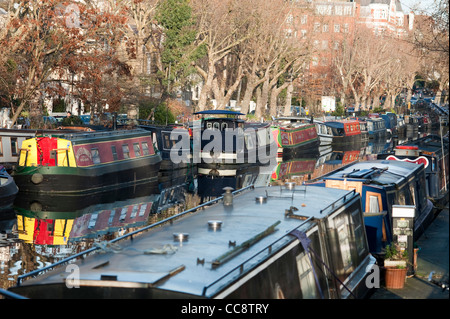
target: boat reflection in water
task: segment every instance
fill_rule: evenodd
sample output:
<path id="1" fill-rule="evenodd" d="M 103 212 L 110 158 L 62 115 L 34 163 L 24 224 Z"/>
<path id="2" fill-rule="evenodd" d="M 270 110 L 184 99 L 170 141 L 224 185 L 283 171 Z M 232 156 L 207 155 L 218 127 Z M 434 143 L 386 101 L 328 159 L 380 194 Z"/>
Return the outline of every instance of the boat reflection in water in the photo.
<path id="1" fill-rule="evenodd" d="M 161 193 L 155 185 L 151 183 L 123 189 L 106 192 L 80 198 L 79 196 L 57 195 L 52 196 L 26 193 L 19 193 L 16 199 L 14 208 L 17 214 L 17 226 L 19 239 L 26 243 L 32 243 L 36 245 L 65 245 L 88 239 L 100 239 L 105 237 L 109 239 L 123 235 L 127 230 L 141 227 L 151 222 L 154 214 L 184 201 L 186 188 L 185 184 L 167 188 Z"/>

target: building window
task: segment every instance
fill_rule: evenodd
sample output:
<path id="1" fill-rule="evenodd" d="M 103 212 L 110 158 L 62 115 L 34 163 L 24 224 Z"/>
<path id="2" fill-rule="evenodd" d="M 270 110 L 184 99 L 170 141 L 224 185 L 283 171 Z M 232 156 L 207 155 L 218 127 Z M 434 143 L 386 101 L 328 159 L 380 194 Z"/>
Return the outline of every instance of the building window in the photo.
<path id="1" fill-rule="evenodd" d="M 349 31 L 349 27 L 348 23 L 345 23 L 343 26 L 343 31 L 344 33 L 348 33 Z"/>
<path id="2" fill-rule="evenodd" d="M 123 143 L 122 148 L 124 159 L 126 159 L 130 158 L 129 152 L 129 148 L 128 144 L 124 144 Z"/>
<path id="3" fill-rule="evenodd" d="M 329 31 L 329 27 L 328 24 L 324 24 L 322 27 L 322 32 L 326 33 L 327 32 Z"/>
<path id="4" fill-rule="evenodd" d="M 286 21 L 288 24 L 292 24 L 294 20 L 294 19 L 293 15 L 289 14 L 286 19 Z"/>
<path id="5" fill-rule="evenodd" d="M 302 37 L 305 38 L 307 33 L 307 30 L 301 30 Z"/>
<path id="6" fill-rule="evenodd" d="M 314 22 L 314 32 L 319 32 L 320 30 L 320 23 L 316 22 L 315 24 Z"/>
<path id="7" fill-rule="evenodd" d="M 340 31 L 340 24 L 335 24 L 334 27 L 334 31 L 335 33 L 339 33 Z"/>
<path id="8" fill-rule="evenodd" d="M 351 16 L 352 14 L 352 6 L 345 6 L 344 9 L 344 15 Z"/>
<path id="9" fill-rule="evenodd" d="M 328 48 L 328 41 L 326 40 L 322 40 L 322 50 L 327 50 Z"/>
<path id="10" fill-rule="evenodd" d="M 333 46 L 334 50 L 338 50 L 339 48 L 339 41 L 334 41 Z"/>
<path id="11" fill-rule="evenodd" d="M 306 24 L 307 22 L 307 15 L 303 15 L 301 18 L 301 24 Z"/>
<path id="12" fill-rule="evenodd" d="M 341 16 L 342 14 L 343 16 L 343 7 L 339 5 L 336 5 L 335 8 L 335 15 Z"/>

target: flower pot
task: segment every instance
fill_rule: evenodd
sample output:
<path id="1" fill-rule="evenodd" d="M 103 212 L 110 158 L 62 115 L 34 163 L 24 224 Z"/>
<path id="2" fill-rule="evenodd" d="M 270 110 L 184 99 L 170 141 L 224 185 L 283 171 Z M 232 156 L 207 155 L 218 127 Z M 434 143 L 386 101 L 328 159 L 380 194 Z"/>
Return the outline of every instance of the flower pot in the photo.
<path id="1" fill-rule="evenodd" d="M 390 266 L 386 267 L 385 278 L 385 284 L 386 288 L 391 289 L 401 289 L 404 287 L 405 279 L 406 281 L 407 268 L 403 268 L 389 267 Z"/>

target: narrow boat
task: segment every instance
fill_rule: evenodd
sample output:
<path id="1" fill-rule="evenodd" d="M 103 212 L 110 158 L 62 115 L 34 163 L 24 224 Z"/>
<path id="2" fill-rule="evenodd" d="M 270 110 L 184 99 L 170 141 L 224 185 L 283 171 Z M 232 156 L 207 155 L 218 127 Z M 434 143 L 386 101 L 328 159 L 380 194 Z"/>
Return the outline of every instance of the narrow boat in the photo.
<path id="1" fill-rule="evenodd" d="M 437 206 L 443 207 L 448 201 L 449 179 L 448 181 L 449 153 L 448 140 L 437 135 L 428 135 L 413 141 L 409 141 L 401 145 L 396 146 L 394 150 L 389 154 L 382 154 L 378 155 L 378 159 L 383 159 L 399 161 L 405 161 L 425 165 L 426 185 L 427 193 L 431 201 Z"/>
<path id="2" fill-rule="evenodd" d="M 18 237 L 22 242 L 38 245 L 68 245 L 82 240 L 102 238 L 101 236 L 112 236 L 119 237 L 127 229 L 146 225 L 151 215 L 157 212 L 158 205 L 161 195 L 156 193 L 147 194 L 143 191 L 133 192 L 132 187 L 124 191 L 108 192 L 109 200 L 99 196 L 87 196 L 85 203 L 78 198 L 73 200 L 73 196 L 61 195 L 23 194 L 21 200 L 17 200 L 14 206 L 17 216 L 17 223 Z M 70 252 L 65 258 L 75 252 Z"/>
<path id="3" fill-rule="evenodd" d="M 336 120 L 334 121 L 326 121 L 325 124 L 332 129 L 333 137 L 333 144 L 340 144 L 357 143 L 361 143 L 361 132 L 360 128 L 359 121 L 355 120 Z"/>
<path id="4" fill-rule="evenodd" d="M 151 182 L 157 183 L 161 157 L 154 149 L 151 137 L 147 131 L 140 129 L 133 130 L 115 130 L 98 132 L 72 133 L 63 133 L 59 135 L 39 136 L 23 141 L 20 151 L 19 163 L 12 173 L 17 185 L 21 191 L 53 194 L 101 192 L 113 188 L 117 188 Z"/>
<path id="5" fill-rule="evenodd" d="M 39 130 L 29 129 L 4 129 L 0 128 L 0 165 L 2 165 L 8 169 L 12 169 L 14 165 L 16 165 L 18 161 L 19 155 L 19 151 L 23 141 L 34 137 L 37 135 L 43 135 L 60 134 L 62 129 L 66 132 L 89 131 L 95 130 L 90 126 L 86 126 L 84 127 L 59 127 L 58 129 L 50 130 L 45 130 L 37 129 Z"/>
<path id="6" fill-rule="evenodd" d="M 4 167 L 0 164 L 0 210 L 7 209 L 11 208 L 15 198 L 18 192 L 18 188 L 14 180 Z"/>
<path id="7" fill-rule="evenodd" d="M 416 117 L 412 115 L 407 115 L 406 117 L 405 115 L 406 131 L 407 135 L 415 135 L 418 133 L 419 127 L 419 123 L 417 117 Z"/>
<path id="8" fill-rule="evenodd" d="M 324 122 L 316 119 L 312 117 L 311 118 L 290 116 L 291 117 L 284 117 L 276 118 L 275 121 L 283 121 L 292 124 L 290 125 L 295 125 L 295 123 L 300 123 L 307 124 L 314 123 L 316 127 L 316 131 L 320 141 L 320 146 L 324 146 L 331 145 L 333 138 L 333 134 L 328 126 L 326 126 Z"/>
<path id="9" fill-rule="evenodd" d="M 173 183 L 177 184 L 181 180 L 186 178 L 195 179 L 197 168 L 192 159 L 192 148 L 189 130 L 184 126 L 172 124 L 163 126 L 164 125 L 146 124 L 144 125 L 139 125 L 139 127 L 150 132 L 154 146 L 158 151 L 162 158 L 162 160 L 158 174 L 159 182 L 162 189 L 166 187 L 172 186 Z"/>
<path id="10" fill-rule="evenodd" d="M 96 247 L 61 261 L 59 265 L 67 265 L 76 270 L 76 282 L 66 266 L 58 267 L 57 263 L 19 277 L 17 286 L 8 290 L 30 298 L 145 298 L 172 298 L 255 299 L 259 298 L 340 299 L 363 298 L 370 288 L 365 284 L 376 260 L 369 253 L 364 227 L 360 196 L 357 192 L 334 189 L 298 186 L 289 182 L 285 187 L 265 187 L 253 189 L 246 188 L 234 193 L 228 192 L 218 199 L 203 204 L 204 210 L 190 210 L 105 243 L 100 247 Z M 84 257 L 76 262 L 76 257 Z"/>
<path id="11" fill-rule="evenodd" d="M 386 134 L 387 133 L 384 119 L 380 118 L 368 118 L 367 121 L 367 125 L 369 137 L 370 139 L 374 139 L 385 138 Z"/>
<path id="12" fill-rule="evenodd" d="M 358 119 L 361 133 L 361 141 L 367 141 L 369 138 L 368 124 L 367 119 Z"/>
<path id="13" fill-rule="evenodd" d="M 348 189 L 354 189 L 360 194 L 363 205 L 365 226 L 371 253 L 376 254 L 382 254 L 384 247 L 392 241 L 393 228 L 392 219 L 392 205 L 415 205 L 416 209 L 414 221 L 414 239 L 418 238 L 431 221 L 433 217 L 433 204 L 428 200 L 425 186 L 425 166 L 411 163 L 398 161 L 380 160 L 375 161 L 355 162 L 306 183 L 310 185 L 333 188 Z"/>
<path id="14" fill-rule="evenodd" d="M 397 120 L 397 132 L 398 136 L 404 136 L 406 133 L 406 126 L 405 119 L 402 117 L 398 117 Z"/>
<path id="15" fill-rule="evenodd" d="M 237 170 L 246 166 L 257 165 L 265 165 L 275 159 L 275 144 L 271 135 L 270 124 L 266 123 L 248 123 L 238 117 L 244 115 L 238 112 L 223 110 L 209 110 L 195 113 L 193 114 L 202 116 L 202 120 L 194 122 L 193 131 L 193 161 L 197 164 L 198 174 L 218 176 L 235 176 Z"/>
<path id="16" fill-rule="evenodd" d="M 395 113 L 387 112 L 385 114 L 381 114 L 381 118 L 384 119 L 387 133 L 391 135 L 392 136 L 397 136 L 397 128 L 396 130 L 397 124 L 397 117 Z"/>
<path id="17" fill-rule="evenodd" d="M 303 156 L 306 154 L 319 154 L 319 148 L 320 140 L 314 123 L 303 123 L 300 119 L 286 118 L 279 118 L 272 126 L 272 133 L 278 148 L 277 157 L 280 159 L 287 159 L 299 156 Z"/>

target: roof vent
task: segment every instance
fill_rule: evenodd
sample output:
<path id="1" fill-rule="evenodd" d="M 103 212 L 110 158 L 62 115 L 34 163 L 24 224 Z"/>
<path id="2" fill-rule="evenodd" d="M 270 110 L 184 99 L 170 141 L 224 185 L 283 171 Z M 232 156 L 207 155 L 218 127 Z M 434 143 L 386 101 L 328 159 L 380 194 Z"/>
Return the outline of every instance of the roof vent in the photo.
<path id="1" fill-rule="evenodd" d="M 174 241 L 183 242 L 187 241 L 189 237 L 189 234 L 187 233 L 174 233 L 173 235 Z"/>
<path id="2" fill-rule="evenodd" d="M 255 199 L 256 203 L 263 204 L 261 203 L 266 203 L 267 201 L 267 196 L 261 195 L 262 196 L 257 196 Z"/>
<path id="3" fill-rule="evenodd" d="M 219 220 L 210 220 L 209 222 L 208 220 L 208 225 L 209 229 L 214 230 L 212 231 L 220 230 L 223 222 Z"/>

